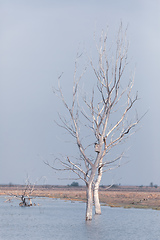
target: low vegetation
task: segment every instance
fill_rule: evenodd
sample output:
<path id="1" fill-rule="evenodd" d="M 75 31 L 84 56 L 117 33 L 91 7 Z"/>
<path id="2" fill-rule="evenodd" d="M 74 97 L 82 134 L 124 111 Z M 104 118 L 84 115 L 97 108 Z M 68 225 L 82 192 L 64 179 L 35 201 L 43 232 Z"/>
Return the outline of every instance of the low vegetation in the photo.
<path id="1" fill-rule="evenodd" d="M 110 188 L 103 185 L 100 189 L 99 193 L 101 205 L 106 206 L 114 207 L 135 208 L 149 208 L 157 210 L 160 210 L 160 188 L 158 185 L 157 188 L 148 186 L 121 186 L 117 185 Z M 37 185 L 34 187 L 34 191 L 32 196 L 45 197 L 53 198 L 62 199 L 73 201 L 82 201 L 86 202 L 86 187 L 84 186 L 74 186 L 78 185 L 74 183 L 69 186 L 59 186 L 47 185 L 43 186 Z M 12 195 L 20 196 L 25 188 L 25 186 L 21 185 L 14 185 L 10 186 L 6 185 L 0 185 L 0 195 L 14 196 Z M 74 185 L 72 188 L 71 185 Z"/>

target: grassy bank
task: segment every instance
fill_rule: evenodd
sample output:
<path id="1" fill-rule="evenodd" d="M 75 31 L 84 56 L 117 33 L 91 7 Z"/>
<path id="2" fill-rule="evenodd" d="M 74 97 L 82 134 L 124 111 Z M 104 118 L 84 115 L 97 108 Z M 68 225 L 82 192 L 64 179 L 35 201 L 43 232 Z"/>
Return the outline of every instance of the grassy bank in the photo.
<path id="1" fill-rule="evenodd" d="M 106 190 L 104 189 L 106 188 L 101 188 L 99 192 L 101 205 L 104 205 L 112 207 L 137 208 L 151 208 L 153 209 L 160 210 L 160 193 L 159 189 L 146 188 L 128 187 L 122 187 L 118 188 L 114 188 Z M 46 187 L 48 186 L 35 186 L 35 188 L 32 194 L 32 196 L 55 198 L 57 198 L 74 201 L 86 201 L 86 194 L 85 187 L 76 187 L 78 188 L 71 187 L 67 187 L 61 186 L 63 187 L 52 186 Z M 0 186 L 0 195 L 13 195 L 20 196 L 24 193 L 25 186 L 21 186 L 18 185 L 14 186 Z"/>

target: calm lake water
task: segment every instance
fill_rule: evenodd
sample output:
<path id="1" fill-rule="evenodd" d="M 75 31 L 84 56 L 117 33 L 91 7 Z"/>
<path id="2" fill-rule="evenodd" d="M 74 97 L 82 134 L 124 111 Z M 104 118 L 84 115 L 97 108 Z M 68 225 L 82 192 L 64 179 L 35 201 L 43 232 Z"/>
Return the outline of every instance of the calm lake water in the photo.
<path id="1" fill-rule="evenodd" d="M 19 201 L 15 199 L 10 203 L 5 203 L 5 198 L 0 196 L 0 240 L 29 240 L 40 240 L 44 239 L 49 240 L 86 240 L 84 239 L 97 240 L 101 239 L 110 240 L 160 240 L 160 211 L 153 210 L 113 208 L 102 206 L 102 215 L 93 217 L 93 220 L 89 222 L 85 222 L 85 203 L 79 202 L 75 202 L 73 203 L 69 201 L 58 200 L 46 198 L 36 198 L 32 201 L 39 205 L 26 208 L 22 207 L 19 207 Z"/>

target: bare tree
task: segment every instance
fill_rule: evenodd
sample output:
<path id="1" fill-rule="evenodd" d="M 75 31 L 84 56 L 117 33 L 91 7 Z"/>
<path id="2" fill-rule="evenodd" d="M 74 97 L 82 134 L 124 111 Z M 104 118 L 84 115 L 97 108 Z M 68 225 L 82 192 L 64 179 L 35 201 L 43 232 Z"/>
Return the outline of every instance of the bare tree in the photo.
<path id="1" fill-rule="evenodd" d="M 107 35 L 102 32 L 100 39 L 100 43 L 97 47 L 98 58 L 97 59 L 98 65 L 95 66 L 94 60 L 90 59 L 90 64 L 94 78 L 91 83 L 92 85 L 91 93 L 82 93 L 81 81 L 87 69 L 86 67 L 81 75 L 77 78 L 77 63 L 80 56 L 77 55 L 75 65 L 72 100 L 71 107 L 65 100 L 60 83 L 61 75 L 59 78 L 59 86 L 56 93 L 62 101 L 68 113 L 68 118 L 64 117 L 59 114 L 60 122 L 56 124 L 65 129 L 73 138 L 79 150 L 80 155 L 79 158 L 75 158 L 68 156 L 61 158 L 57 158 L 61 164 L 62 167 L 57 167 L 48 163 L 48 165 L 57 170 L 68 170 L 73 172 L 79 176 L 77 177 L 85 182 L 87 188 L 86 193 L 87 198 L 86 211 L 86 220 L 92 220 L 92 215 L 93 201 L 92 190 L 94 193 L 95 213 L 100 214 L 101 212 L 98 193 L 99 187 L 103 172 L 108 171 L 117 162 L 116 167 L 119 166 L 119 162 L 123 155 L 123 153 L 120 154 L 112 160 L 107 158 L 109 152 L 118 145 L 130 135 L 132 128 L 138 124 L 139 120 L 135 113 L 133 122 L 128 120 L 129 114 L 138 98 L 137 93 L 133 98 L 131 94 L 134 82 L 134 76 L 127 83 L 124 74 L 127 64 L 128 43 L 126 40 L 126 35 L 122 30 L 122 26 L 121 24 L 117 37 L 115 45 L 109 46 Z M 96 82 L 96 88 L 94 86 Z"/>
<path id="2" fill-rule="evenodd" d="M 36 180 L 34 184 L 31 183 L 30 178 L 27 174 L 27 178 L 26 178 L 24 187 L 22 187 L 22 191 L 21 195 L 17 194 L 10 194 L 9 198 L 7 198 L 6 202 L 10 202 L 11 200 L 15 198 L 19 200 L 21 200 L 21 203 L 20 201 L 19 206 L 24 207 L 28 207 L 32 206 L 32 200 L 30 200 L 34 197 L 32 195 L 35 189 L 35 185 L 37 184 L 38 180 L 40 180 L 42 177 Z M 18 187 L 17 188 L 17 193 L 18 191 L 19 193 Z"/>

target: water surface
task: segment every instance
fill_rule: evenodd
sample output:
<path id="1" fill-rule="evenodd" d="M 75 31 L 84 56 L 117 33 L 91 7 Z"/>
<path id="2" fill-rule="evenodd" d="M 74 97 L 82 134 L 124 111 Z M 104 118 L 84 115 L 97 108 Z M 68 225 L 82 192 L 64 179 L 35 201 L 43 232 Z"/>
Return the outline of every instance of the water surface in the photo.
<path id="1" fill-rule="evenodd" d="M 24 239 L 22 240 L 34 239 L 41 240 L 39 239 L 54 240 L 78 240 L 87 239 L 94 240 L 98 239 L 115 240 L 160 240 L 160 211 L 148 209 L 134 209 L 112 208 L 104 206 L 102 208 L 102 215 L 98 216 L 94 216 L 92 221 L 85 222 L 85 203 L 79 202 L 74 202 L 44 198 L 37 198 L 32 201 L 38 205 L 30 207 L 19 207 L 19 201 L 15 199 L 10 203 L 5 203 L 5 198 L 0 196 L 0 240 L 17 240 Z"/>

